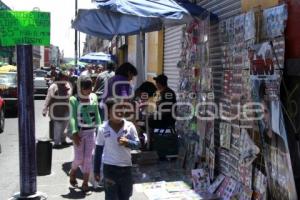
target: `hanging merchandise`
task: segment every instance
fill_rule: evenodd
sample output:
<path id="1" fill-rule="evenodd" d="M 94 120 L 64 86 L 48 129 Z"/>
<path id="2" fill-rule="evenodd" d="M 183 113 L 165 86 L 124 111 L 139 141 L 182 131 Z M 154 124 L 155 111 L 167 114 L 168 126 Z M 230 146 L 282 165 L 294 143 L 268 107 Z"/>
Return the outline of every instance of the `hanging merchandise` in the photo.
<path id="1" fill-rule="evenodd" d="M 238 198 L 240 200 L 252 200 L 253 191 L 249 188 L 247 187 L 243 187 L 242 191 L 238 193 L 240 194 Z"/>
<path id="2" fill-rule="evenodd" d="M 220 135 L 220 146 L 226 149 L 230 149 L 231 133 L 231 124 L 222 122 L 221 121 L 219 129 Z"/>
<path id="3" fill-rule="evenodd" d="M 223 174 L 219 174 L 221 175 L 218 175 L 213 183 L 209 186 L 208 191 L 209 193 L 213 194 L 222 183 L 224 181 L 225 177 Z"/>
<path id="4" fill-rule="evenodd" d="M 263 37 L 266 39 L 274 38 L 276 37 L 283 36 L 285 31 L 286 23 L 288 16 L 287 6 L 288 5 L 284 4 L 283 5 L 268 9 L 264 10 L 263 13 L 263 36 L 267 36 L 267 38 Z"/>
<path id="5" fill-rule="evenodd" d="M 191 171 L 193 172 L 192 173 L 193 187 L 194 189 L 197 193 L 206 192 L 210 184 L 209 175 L 207 171 L 208 170 L 202 169 L 195 169 Z"/>
<path id="6" fill-rule="evenodd" d="M 283 36 L 278 38 L 273 39 L 269 42 L 267 42 L 259 44 L 254 45 L 248 48 L 248 58 L 250 65 L 250 74 L 253 76 L 250 78 L 258 78 L 263 79 L 267 77 L 265 76 L 268 76 L 276 74 L 276 70 L 283 69 L 284 67 L 285 46 L 285 42 Z"/>
<path id="7" fill-rule="evenodd" d="M 285 38 L 283 37 L 279 37 L 272 39 L 270 44 L 272 48 L 273 58 L 273 62 L 275 66 L 275 69 L 284 69 L 285 47 Z"/>
<path id="8" fill-rule="evenodd" d="M 213 69 L 204 67 L 200 69 L 202 70 L 201 71 L 200 76 L 201 74 L 200 81 L 200 88 L 202 92 L 207 92 L 212 91 L 212 70 Z M 200 91 L 199 89 L 198 91 Z"/>
<path id="9" fill-rule="evenodd" d="M 234 37 L 234 18 L 229 18 L 226 20 L 224 20 L 219 23 L 219 27 L 220 39 L 223 43 L 233 43 Z"/>
<path id="10" fill-rule="evenodd" d="M 228 175 L 229 175 L 229 171 L 228 156 L 229 158 L 228 152 L 224 149 L 219 149 L 219 167 L 218 165 L 219 171 L 221 171 L 223 174 Z"/>
<path id="11" fill-rule="evenodd" d="M 249 135 L 246 129 L 242 129 L 241 133 L 240 144 L 240 164 L 247 166 L 250 166 L 256 158 L 258 153 L 260 152 L 259 148 L 257 147 L 249 136 Z"/>
<path id="12" fill-rule="evenodd" d="M 256 30 L 255 26 L 256 28 L 255 21 L 255 15 L 254 11 L 250 11 L 245 14 L 245 31 L 244 40 L 247 41 L 253 39 L 255 39 L 256 35 Z"/>
<path id="13" fill-rule="evenodd" d="M 226 176 L 225 180 L 224 180 L 219 188 L 216 193 L 217 194 L 221 197 L 222 197 L 223 200 L 229 200 L 234 196 L 237 186 L 238 188 L 238 184 L 234 179 L 227 177 Z"/>
<path id="14" fill-rule="evenodd" d="M 251 188 L 252 186 L 252 169 L 253 171 L 252 165 L 247 165 L 249 166 L 241 164 L 239 166 L 239 174 L 238 179 L 239 177 L 238 181 L 244 185 L 242 186 L 246 186 L 246 188 Z"/>
<path id="15" fill-rule="evenodd" d="M 233 79 L 233 74 L 232 70 L 225 70 L 224 73 L 224 96 L 228 97 L 231 96 L 232 91 L 232 87 L 231 87 Z"/>
<path id="16" fill-rule="evenodd" d="M 267 190 L 267 180 L 266 176 L 260 171 L 261 170 L 255 169 L 255 172 L 253 184 L 254 192 L 253 196 L 254 200 L 266 200 Z"/>
<path id="17" fill-rule="evenodd" d="M 245 14 L 241 14 L 241 15 L 235 17 L 234 20 L 234 56 L 236 56 L 238 57 L 234 58 L 234 63 L 235 67 L 243 67 L 243 58 L 241 54 L 242 53 L 244 49 L 245 29 Z"/>
<path id="18" fill-rule="evenodd" d="M 200 139 L 194 138 L 189 138 L 187 145 L 186 160 L 185 166 L 186 165 L 185 169 L 188 171 L 190 171 L 195 168 L 196 164 L 199 162 L 198 151 L 198 140 Z"/>
<path id="19" fill-rule="evenodd" d="M 250 61 L 250 74 L 256 78 L 264 78 L 269 75 L 274 75 L 274 71 L 273 54 L 272 48 L 269 42 L 266 42 L 261 44 L 255 45 L 252 47 L 248 49 L 248 57 Z"/>
<path id="20" fill-rule="evenodd" d="M 205 154 L 205 143 L 206 127 L 206 122 L 207 121 L 198 119 L 197 122 L 198 123 L 197 126 L 198 127 L 197 134 L 199 137 L 199 145 L 198 154 L 200 158 L 205 157 L 204 152 Z"/>
<path id="21" fill-rule="evenodd" d="M 252 85 L 253 94 L 253 98 L 256 102 L 260 102 L 264 108 L 264 112 L 263 119 L 259 121 L 259 127 L 261 136 L 263 140 L 263 153 L 265 162 L 265 166 L 268 179 L 268 187 L 270 191 L 271 199 L 279 200 L 297 199 L 297 194 L 296 192 L 293 174 L 288 146 L 287 139 L 282 113 L 280 106 L 279 98 L 269 97 L 269 93 L 266 81 L 262 80 L 253 80 Z M 273 123 L 273 118 L 277 119 L 277 123 Z"/>
<path id="22" fill-rule="evenodd" d="M 210 180 L 214 180 L 215 163 L 215 153 L 213 149 L 207 149 L 208 155 L 207 154 L 208 158 L 207 164 L 208 162 L 209 176 Z"/>

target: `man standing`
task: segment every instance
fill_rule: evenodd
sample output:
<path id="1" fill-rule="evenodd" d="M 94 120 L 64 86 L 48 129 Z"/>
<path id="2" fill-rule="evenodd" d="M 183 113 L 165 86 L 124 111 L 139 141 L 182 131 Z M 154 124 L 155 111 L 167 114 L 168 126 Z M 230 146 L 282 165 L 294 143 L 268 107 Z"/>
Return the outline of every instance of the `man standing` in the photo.
<path id="1" fill-rule="evenodd" d="M 97 77 L 93 91 L 95 93 L 103 94 L 105 86 L 106 83 L 108 79 L 109 79 L 115 75 L 114 68 L 114 64 L 112 63 L 108 63 L 105 71 L 99 74 Z"/>
<path id="2" fill-rule="evenodd" d="M 156 77 L 152 78 L 155 80 L 156 86 L 159 92 L 159 97 L 157 103 L 157 111 L 156 116 L 154 116 L 149 119 L 149 126 L 152 128 L 174 128 L 175 124 L 175 120 L 172 114 L 172 109 L 174 105 L 175 107 L 176 101 L 176 95 L 174 91 L 170 88 L 168 86 L 168 77 L 163 74 L 161 74 Z"/>

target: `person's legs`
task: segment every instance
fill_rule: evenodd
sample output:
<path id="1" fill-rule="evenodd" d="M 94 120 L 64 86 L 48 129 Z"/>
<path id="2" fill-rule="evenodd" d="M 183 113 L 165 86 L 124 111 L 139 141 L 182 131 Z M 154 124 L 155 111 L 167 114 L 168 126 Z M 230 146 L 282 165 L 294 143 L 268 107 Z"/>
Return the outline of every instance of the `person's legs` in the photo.
<path id="1" fill-rule="evenodd" d="M 128 199 L 132 196 L 133 184 L 131 169 L 131 167 L 127 167 L 123 169 L 122 170 L 121 174 L 119 178 L 120 178 L 118 182 L 118 194 L 119 200 L 130 200 Z"/>
<path id="2" fill-rule="evenodd" d="M 61 123 L 59 121 L 53 120 L 53 124 L 54 128 L 53 126 L 54 136 L 54 145 L 61 145 Z"/>
<path id="3" fill-rule="evenodd" d="M 84 175 L 83 178 L 83 188 L 86 189 L 87 189 L 89 177 L 89 173 L 91 172 L 92 168 L 92 154 L 94 149 L 95 143 L 94 130 L 92 131 L 86 131 L 82 139 L 82 143 L 84 144 L 84 153 L 82 170 Z"/>
<path id="4" fill-rule="evenodd" d="M 82 166 L 84 154 L 84 145 L 82 141 L 81 142 L 78 146 L 74 143 L 73 142 L 74 152 L 74 159 L 72 163 L 70 174 L 70 183 L 73 185 L 77 184 L 76 181 L 76 171 L 81 164 Z"/>
<path id="5" fill-rule="evenodd" d="M 117 181 L 116 183 L 117 178 L 118 178 L 116 173 L 117 173 L 115 168 L 104 164 L 103 167 L 104 181 L 105 199 L 106 200 L 119 200 L 118 197 L 118 190 Z"/>
<path id="6" fill-rule="evenodd" d="M 61 141 L 62 143 L 66 143 L 66 133 L 65 133 L 67 126 L 68 128 L 69 121 L 61 121 Z"/>

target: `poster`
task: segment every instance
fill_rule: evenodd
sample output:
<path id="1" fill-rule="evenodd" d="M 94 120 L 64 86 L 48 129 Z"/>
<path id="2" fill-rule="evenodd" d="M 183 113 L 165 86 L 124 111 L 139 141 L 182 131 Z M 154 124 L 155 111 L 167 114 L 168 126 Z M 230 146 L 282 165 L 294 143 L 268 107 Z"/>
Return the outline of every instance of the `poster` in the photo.
<path id="1" fill-rule="evenodd" d="M 234 20 L 234 44 L 235 48 L 234 49 L 235 55 L 237 55 L 239 54 L 243 51 L 245 35 L 245 14 L 241 14 L 241 15 L 235 17 Z"/>
<path id="2" fill-rule="evenodd" d="M 234 38 L 234 34 L 232 34 L 234 31 L 234 18 L 228 18 L 228 19 L 221 21 L 219 24 L 220 41 L 223 41 L 225 43 L 233 43 Z"/>
<path id="3" fill-rule="evenodd" d="M 244 35 L 245 41 L 253 39 L 255 39 L 256 35 L 256 30 L 255 26 L 256 28 L 255 21 L 255 15 L 254 11 L 250 11 L 245 14 L 245 37 Z"/>
<path id="4" fill-rule="evenodd" d="M 297 199 L 297 195 L 294 180 L 289 151 L 286 132 L 283 119 L 283 115 L 281 110 L 278 106 L 280 105 L 279 98 L 274 97 L 274 94 L 270 96 L 270 89 L 268 85 L 268 81 L 262 80 L 252 80 L 252 92 L 254 101 L 262 104 L 263 110 L 259 112 L 263 114 L 262 120 L 258 120 L 261 138 L 263 142 L 263 154 L 265 162 L 268 183 L 268 187 L 270 191 L 271 198 L 275 200 L 282 200 Z M 275 127 L 272 121 L 275 117 L 278 125 Z"/>
<path id="5" fill-rule="evenodd" d="M 284 33 L 286 25 L 286 21 L 288 17 L 287 5 L 283 4 L 283 5 L 272 8 L 266 9 L 263 12 L 263 36 L 267 36 L 267 38 L 274 38 L 280 36 L 282 36 Z"/>
<path id="6" fill-rule="evenodd" d="M 250 61 L 250 73 L 251 75 L 260 76 L 274 75 L 274 68 L 273 55 L 273 51 L 271 46 L 270 43 L 266 42 L 264 43 L 255 45 L 251 47 L 249 47 L 248 52 L 248 58 Z"/>

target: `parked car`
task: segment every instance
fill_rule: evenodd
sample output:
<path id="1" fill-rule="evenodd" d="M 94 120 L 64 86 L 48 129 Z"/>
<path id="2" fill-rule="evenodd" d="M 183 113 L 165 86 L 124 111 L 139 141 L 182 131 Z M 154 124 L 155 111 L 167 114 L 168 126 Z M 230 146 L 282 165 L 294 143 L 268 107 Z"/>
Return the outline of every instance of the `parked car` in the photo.
<path id="1" fill-rule="evenodd" d="M 44 70 L 34 70 L 34 91 L 35 95 L 46 95 L 47 93 L 48 87 L 47 80 L 45 79 L 47 75 L 48 72 Z"/>
<path id="2" fill-rule="evenodd" d="M 5 103 L 4 99 L 0 96 L 0 132 L 1 134 L 4 130 L 5 122 Z"/>
<path id="3" fill-rule="evenodd" d="M 17 84 L 17 73 L 15 72 L 6 72 L 4 73 L 0 73 L 0 97 L 1 95 L 5 102 L 5 113 L 14 116 L 14 117 L 17 116 L 18 108 L 18 103 Z"/>

